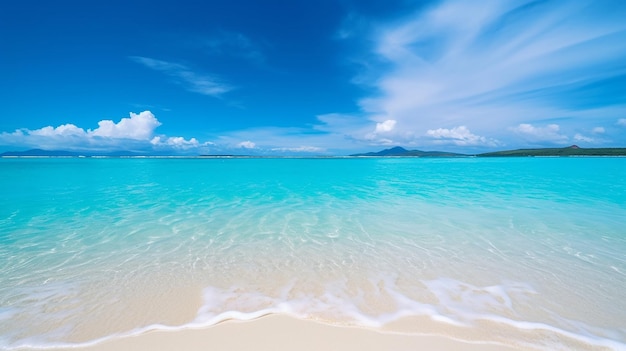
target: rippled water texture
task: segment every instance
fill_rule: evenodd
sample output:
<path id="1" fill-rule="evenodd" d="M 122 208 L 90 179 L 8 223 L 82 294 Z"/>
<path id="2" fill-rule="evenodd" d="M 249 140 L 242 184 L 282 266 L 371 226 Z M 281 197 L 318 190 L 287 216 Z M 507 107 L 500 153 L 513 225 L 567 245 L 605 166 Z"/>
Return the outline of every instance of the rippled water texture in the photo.
<path id="1" fill-rule="evenodd" d="M 282 313 L 336 323 L 391 328 L 399 320 L 415 320 L 408 332 L 428 332 L 430 323 L 446 324 L 455 336 L 482 341 L 508 341 L 550 349 L 579 343 L 612 349 L 625 349 L 626 336 L 626 158 L 379 159 L 86 159 L 0 159 L 0 348 L 13 348 L 23 345 L 46 346 L 89 343 L 102 338 L 156 328 L 210 325 L 229 318 L 251 318 L 268 313 Z"/>

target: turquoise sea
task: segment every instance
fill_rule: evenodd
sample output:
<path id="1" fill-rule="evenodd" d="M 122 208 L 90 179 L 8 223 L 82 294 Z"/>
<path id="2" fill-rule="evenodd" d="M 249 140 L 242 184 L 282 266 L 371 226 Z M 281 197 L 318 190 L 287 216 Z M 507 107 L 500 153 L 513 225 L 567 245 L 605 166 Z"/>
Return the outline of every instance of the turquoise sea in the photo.
<path id="1" fill-rule="evenodd" d="M 452 337 L 478 342 L 503 342 L 533 349 L 593 349 L 626 350 L 626 158 L 296 158 L 279 159 L 249 158 L 0 158 L 0 349 L 12 350 L 27 346 L 40 348 L 83 345 L 154 329 L 173 329 L 209 326 L 230 318 L 249 319 L 273 312 L 334 323 L 394 330 L 402 321 L 402 332 L 426 334 L 447 329 Z"/>

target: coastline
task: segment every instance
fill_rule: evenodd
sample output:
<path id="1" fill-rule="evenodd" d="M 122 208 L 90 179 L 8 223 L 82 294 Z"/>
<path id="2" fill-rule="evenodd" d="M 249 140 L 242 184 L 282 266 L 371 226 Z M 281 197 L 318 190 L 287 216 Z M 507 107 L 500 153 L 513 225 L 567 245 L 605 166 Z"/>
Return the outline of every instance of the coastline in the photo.
<path id="1" fill-rule="evenodd" d="M 194 329 L 190 328 L 176 331 L 158 330 L 148 331 L 138 335 L 111 338 L 93 345 L 67 348 L 52 348 L 61 351 L 104 351 L 159 350 L 163 351 L 176 350 L 197 351 L 210 349 L 229 350 L 270 350 L 277 351 L 298 350 L 302 351 L 311 350 L 397 350 L 464 351 L 507 351 L 540 350 L 533 348 L 524 348 L 498 343 L 472 343 L 443 336 L 431 335 L 408 334 L 370 328 L 350 326 L 338 326 L 276 314 L 272 314 L 246 321 L 229 320 L 210 327 Z"/>

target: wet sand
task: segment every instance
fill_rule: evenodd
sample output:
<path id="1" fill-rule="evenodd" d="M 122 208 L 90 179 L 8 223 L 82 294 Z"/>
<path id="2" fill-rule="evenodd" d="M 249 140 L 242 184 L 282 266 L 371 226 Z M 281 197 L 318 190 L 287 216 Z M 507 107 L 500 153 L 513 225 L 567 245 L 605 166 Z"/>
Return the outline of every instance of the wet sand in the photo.
<path id="1" fill-rule="evenodd" d="M 278 315 L 270 315 L 250 321 L 227 321 L 209 328 L 174 331 L 153 331 L 138 335 L 107 340 L 92 346 L 68 349 L 76 351 L 82 350 L 86 351 L 167 350 L 264 350 L 284 351 L 291 350 L 382 350 L 479 351 L 525 350 L 501 344 L 470 343 L 441 336 L 416 335 L 387 332 L 366 328 L 336 326 Z"/>

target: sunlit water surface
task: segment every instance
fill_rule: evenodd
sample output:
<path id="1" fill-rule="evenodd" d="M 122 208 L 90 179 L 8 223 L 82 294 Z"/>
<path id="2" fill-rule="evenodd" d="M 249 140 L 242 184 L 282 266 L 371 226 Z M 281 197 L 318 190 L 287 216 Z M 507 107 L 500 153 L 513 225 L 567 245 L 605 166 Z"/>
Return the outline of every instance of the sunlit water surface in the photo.
<path id="1" fill-rule="evenodd" d="M 408 332 L 429 333 L 429 323 L 445 325 L 461 338 L 510 343 L 548 349 L 566 349 L 577 343 L 591 347 L 626 350 L 626 158 L 614 158 L 306 159 L 0 159 L 0 348 L 68 346 L 149 330 L 207 326 L 232 318 L 249 319 L 273 312 L 334 323 L 393 329 L 393 324 L 405 319 L 411 326 Z"/>

